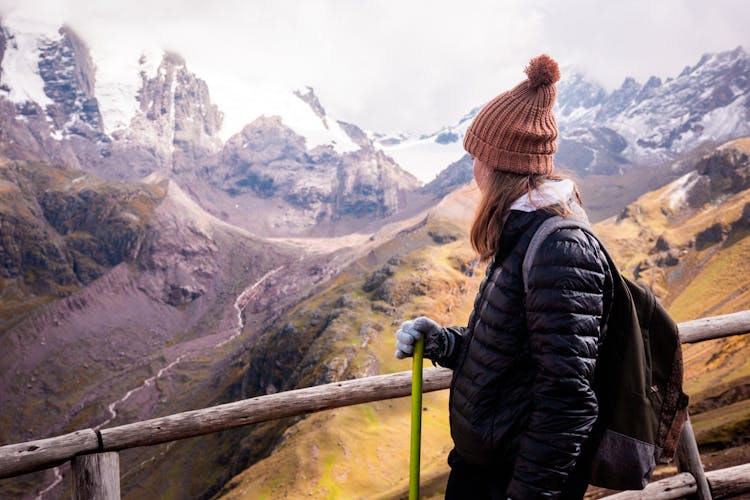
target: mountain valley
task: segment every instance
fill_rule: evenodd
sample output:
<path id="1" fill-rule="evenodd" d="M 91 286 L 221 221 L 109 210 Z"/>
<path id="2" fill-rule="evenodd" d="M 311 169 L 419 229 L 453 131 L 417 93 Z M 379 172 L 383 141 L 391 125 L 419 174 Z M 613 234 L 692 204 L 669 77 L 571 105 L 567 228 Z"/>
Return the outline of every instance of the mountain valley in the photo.
<path id="1" fill-rule="evenodd" d="M 465 324 L 483 271 L 466 239 L 479 193 L 472 181 L 472 161 L 461 149 L 462 135 L 479 108 L 434 134 L 379 134 L 329 115 L 312 88 L 288 92 L 282 104 L 248 120 L 239 131 L 228 131 L 207 86 L 181 55 L 169 51 L 143 52 L 126 80 L 105 79 L 84 40 L 70 27 L 45 27 L 12 18 L 0 20 L 0 408 L 0 444 L 23 442 L 88 427 L 101 428 L 301 387 L 409 369 L 410 364 L 393 358 L 393 333 L 402 320 L 425 313 L 446 324 Z M 678 321 L 750 308 L 747 258 L 750 253 L 750 153 L 748 55 L 741 49 L 708 55 L 673 79 L 640 84 L 630 79 L 611 94 L 579 74 L 561 82 L 558 109 L 561 133 L 558 167 L 577 175 L 591 219 L 626 273 L 653 287 Z M 406 494 L 409 402 L 401 398 L 257 425 L 164 445 L 121 451 L 122 491 L 127 498 L 297 497 L 396 498 Z M 742 430 L 748 421 L 748 341 L 740 336 L 684 348 L 695 427 L 709 467 L 748 458 Z M 427 494 L 441 494 L 450 444 L 445 390 L 425 396 L 423 474 Z M 62 498 L 68 490 L 71 470 L 66 466 L 0 481 L 0 498 Z"/>

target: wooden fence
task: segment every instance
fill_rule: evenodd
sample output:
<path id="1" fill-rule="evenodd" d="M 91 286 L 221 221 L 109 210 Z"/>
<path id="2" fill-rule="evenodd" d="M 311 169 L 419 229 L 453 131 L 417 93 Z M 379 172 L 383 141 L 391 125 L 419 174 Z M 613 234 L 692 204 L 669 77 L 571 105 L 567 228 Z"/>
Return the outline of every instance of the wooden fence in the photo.
<path id="1" fill-rule="evenodd" d="M 73 499 L 120 499 L 119 450 L 163 443 L 226 430 L 255 423 L 357 404 L 408 396 L 411 390 L 411 372 L 407 371 L 334 383 L 262 396 L 221 405 L 99 430 L 86 429 L 55 437 L 0 447 L 0 479 L 46 469 L 71 461 L 73 473 Z M 652 483 L 644 491 L 619 493 L 609 497 L 613 499 L 650 498 L 668 499 L 694 495 L 699 499 L 728 498 L 750 492 L 750 464 L 704 473 L 692 428 L 689 420 L 681 436 L 677 454 L 679 475 Z M 686 344 L 736 335 L 750 333 L 750 310 L 686 322 L 679 325 L 681 341 Z M 449 388 L 451 371 L 443 368 L 424 369 L 423 392 L 429 392 Z"/>

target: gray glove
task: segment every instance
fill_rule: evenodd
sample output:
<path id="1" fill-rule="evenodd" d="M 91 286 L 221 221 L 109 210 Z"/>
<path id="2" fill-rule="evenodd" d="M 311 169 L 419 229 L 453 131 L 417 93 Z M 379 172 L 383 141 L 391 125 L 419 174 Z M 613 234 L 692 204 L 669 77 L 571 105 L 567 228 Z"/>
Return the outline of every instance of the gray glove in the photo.
<path id="1" fill-rule="evenodd" d="M 414 320 L 405 321 L 396 333 L 397 343 L 395 356 L 400 359 L 412 356 L 414 351 L 414 344 L 424 335 L 425 340 L 424 351 L 424 356 L 433 361 L 446 358 L 452 353 L 455 341 L 452 333 L 434 321 L 426 317 L 420 317 Z"/>

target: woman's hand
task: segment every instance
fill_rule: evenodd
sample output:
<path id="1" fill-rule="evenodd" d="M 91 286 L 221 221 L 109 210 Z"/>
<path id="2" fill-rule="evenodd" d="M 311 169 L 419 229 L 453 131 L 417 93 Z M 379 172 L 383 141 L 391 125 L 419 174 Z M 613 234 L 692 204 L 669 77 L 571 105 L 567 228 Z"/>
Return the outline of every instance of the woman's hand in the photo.
<path id="1" fill-rule="evenodd" d="M 448 330 L 429 318 L 425 317 L 420 317 L 413 320 L 409 320 L 404 322 L 396 333 L 396 358 L 401 359 L 412 356 L 414 351 L 414 345 L 420 338 L 424 337 L 425 341 L 424 356 L 434 361 L 449 356 L 453 349 L 454 343 L 453 335 Z"/>

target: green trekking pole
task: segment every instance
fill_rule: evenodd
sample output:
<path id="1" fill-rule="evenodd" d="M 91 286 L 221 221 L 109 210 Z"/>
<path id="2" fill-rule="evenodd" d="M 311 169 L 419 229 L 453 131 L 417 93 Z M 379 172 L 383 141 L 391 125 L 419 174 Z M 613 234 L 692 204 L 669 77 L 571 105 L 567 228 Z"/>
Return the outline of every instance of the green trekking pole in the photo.
<path id="1" fill-rule="evenodd" d="M 411 435 L 410 458 L 410 477 L 409 500 L 418 500 L 419 496 L 420 457 L 421 443 L 422 390 L 422 382 L 424 339 L 420 338 L 415 344 L 414 348 L 412 368 L 412 392 L 411 415 Z"/>

